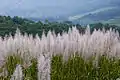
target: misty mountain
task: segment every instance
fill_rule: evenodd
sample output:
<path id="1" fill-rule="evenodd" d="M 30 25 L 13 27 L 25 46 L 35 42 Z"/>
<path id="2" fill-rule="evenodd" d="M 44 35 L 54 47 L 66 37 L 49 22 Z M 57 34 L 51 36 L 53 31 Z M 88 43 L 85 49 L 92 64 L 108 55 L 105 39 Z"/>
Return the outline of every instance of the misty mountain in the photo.
<path id="1" fill-rule="evenodd" d="M 8 15 L 13 17 L 14 16 L 18 16 L 23 17 L 34 20 L 35 21 L 49 19 L 47 20 L 54 21 L 69 20 L 74 22 L 77 23 L 85 24 L 92 23 L 100 21 L 104 21 L 111 19 L 115 19 L 115 18 L 120 16 L 120 0 L 70 0 L 72 1 L 66 0 L 10 0 L 3 0 L 1 1 L 0 10 L 0 15 Z"/>
<path id="2" fill-rule="evenodd" d="M 83 14 L 74 16 L 68 18 L 69 20 L 75 22 L 73 23 L 87 24 L 99 22 L 107 21 L 111 19 L 115 19 L 119 17 L 120 17 L 120 8 L 118 5 L 117 7 L 113 7 L 103 8 L 93 11 Z"/>
<path id="3" fill-rule="evenodd" d="M 56 0 L 58 1 L 54 0 L 10 0 L 12 1 L 8 0 L 3 0 L 1 1 L 0 10 L 0 14 L 3 15 L 17 16 L 26 17 L 36 17 L 38 18 L 47 17 L 64 16 L 68 17 L 70 16 L 74 16 L 80 14 L 89 13 L 87 12 L 95 11 L 95 10 L 107 7 L 113 7 L 120 6 L 120 0 L 70 0 L 72 1 L 66 0 Z"/>

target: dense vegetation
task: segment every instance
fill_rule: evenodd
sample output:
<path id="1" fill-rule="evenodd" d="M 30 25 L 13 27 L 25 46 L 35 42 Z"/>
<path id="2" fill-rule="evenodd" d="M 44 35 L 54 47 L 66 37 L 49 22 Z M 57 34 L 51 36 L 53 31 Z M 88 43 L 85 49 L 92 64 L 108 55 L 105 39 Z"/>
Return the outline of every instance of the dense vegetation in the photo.
<path id="1" fill-rule="evenodd" d="M 84 27 L 79 24 L 73 24 L 73 23 L 69 21 L 59 22 L 50 22 L 47 20 L 46 19 L 43 23 L 42 21 L 34 22 L 34 21 L 23 18 L 16 16 L 12 18 L 13 17 L 7 16 L 0 16 L 0 36 L 5 36 L 7 34 L 12 33 L 10 34 L 14 35 L 17 28 L 18 28 L 22 31 L 20 32 L 24 34 L 25 32 L 29 34 L 33 34 L 34 37 L 36 33 L 37 34 L 40 36 L 42 35 L 43 31 L 47 34 L 47 33 L 50 29 L 52 31 L 54 30 L 56 34 L 59 33 L 61 34 L 63 32 L 67 32 L 69 29 L 70 28 L 73 26 L 74 26 L 78 27 L 76 28 L 79 29 L 80 32 L 84 33 L 85 29 L 85 25 Z M 120 33 L 120 27 L 113 25 L 98 23 L 94 24 L 91 24 L 90 27 L 91 27 L 91 31 L 92 33 L 94 29 L 102 29 L 103 27 L 107 30 L 111 28 L 113 28 L 119 31 Z"/>
<path id="2" fill-rule="evenodd" d="M 39 21 L 37 22 L 32 21 L 27 19 L 21 18 L 17 16 L 16 16 L 12 18 L 9 16 L 0 16 L 0 35 L 3 36 L 6 34 L 10 34 L 8 33 L 11 32 L 13 36 L 16 30 L 16 28 L 19 28 L 23 34 L 25 32 L 29 34 L 31 34 L 32 32 L 33 35 L 38 34 L 40 37 L 43 32 L 44 31 L 47 35 L 47 33 L 50 29 L 52 31 L 54 30 L 56 34 L 58 33 L 62 33 L 64 30 L 65 32 L 69 30 L 68 29 L 72 27 L 74 25 L 70 22 L 68 21 L 62 22 L 64 23 L 58 22 L 50 22 L 47 20 L 44 22 Z M 83 28 L 79 25 L 77 25 L 77 28 L 81 30 L 85 29 Z"/>
<path id="3" fill-rule="evenodd" d="M 62 57 L 60 56 L 55 56 L 57 57 L 53 57 L 52 62 L 52 66 L 51 64 L 52 68 L 51 75 L 51 80 L 115 80 L 120 77 L 120 60 L 118 59 L 113 59 L 115 58 L 110 59 L 105 56 L 100 56 L 99 58 L 97 67 L 96 68 L 94 64 L 93 66 L 95 58 L 93 57 L 92 56 L 89 60 L 85 61 L 82 57 L 78 56 L 77 56 L 70 58 L 69 59 L 67 62 L 63 62 Z"/>
<path id="4" fill-rule="evenodd" d="M 117 78 L 120 78 L 120 59 L 112 58 L 108 58 L 105 56 L 100 56 L 98 61 L 98 65 L 96 67 L 94 61 L 95 61 L 95 57 L 93 56 L 88 60 L 87 61 L 82 58 L 81 56 L 77 56 L 69 58 L 67 62 L 66 60 L 64 63 L 62 56 L 55 56 L 52 58 L 51 65 L 51 72 L 50 76 L 51 80 L 118 80 L 116 79 L 120 80 Z M 6 66 L 8 71 L 9 71 L 8 75 L 4 76 L 2 76 L 1 75 L 0 80 L 10 80 L 11 76 L 13 73 L 15 69 L 17 64 L 21 64 L 22 66 L 23 72 L 23 76 L 24 80 L 38 80 L 37 71 L 38 71 L 37 68 L 37 60 L 35 59 L 31 60 L 31 65 L 27 67 L 24 66 L 23 63 L 21 63 L 23 59 L 19 57 L 15 56 L 9 56 L 7 59 L 7 61 L 5 65 L 3 66 Z M 44 79 L 47 80 L 49 79 Z"/>
<path id="5" fill-rule="evenodd" d="M 120 31 L 119 27 L 112 25 L 98 23 L 96 24 L 91 24 L 90 27 L 85 30 L 86 27 L 81 27 L 81 25 L 77 24 L 76 27 L 72 27 L 73 25 L 72 23 L 68 21 L 60 23 L 61 22 L 48 22 L 47 20 L 44 22 L 35 22 L 25 19 L 17 17 L 12 17 L 14 18 L 3 16 L 1 16 L 0 25 L 0 35 L 4 36 L 7 32 L 8 35 L 11 31 L 13 36 L 17 28 L 19 28 L 23 34 L 26 32 L 29 34 L 33 34 L 35 36 L 36 32 L 39 36 L 33 37 L 34 36 L 28 36 L 27 34 L 23 35 L 20 34 L 19 29 L 18 31 L 15 35 L 14 37 L 10 35 L 9 37 L 4 37 L 4 39 L 3 40 L 0 36 L 0 62 L 2 62 L 2 64 L 0 64 L 0 80 L 32 80 L 86 80 L 115 80 L 120 78 L 120 40 L 119 42 L 120 36 L 113 30 L 108 30 L 111 28 Z M 92 31 L 95 29 L 103 29 L 103 26 L 107 31 L 102 30 L 100 31 Z M 58 35 L 56 36 L 54 35 L 58 33 L 62 33 L 62 35 Z M 43 31 L 47 34 L 48 31 L 48 35 L 46 35 L 42 34 Z M 52 33 L 53 29 L 56 33 Z M 84 34 L 79 33 L 79 32 L 83 32 Z M 91 34 L 90 31 L 94 33 Z M 15 77 L 17 79 L 12 79 Z M 38 37 L 43 36 L 40 38 Z"/>

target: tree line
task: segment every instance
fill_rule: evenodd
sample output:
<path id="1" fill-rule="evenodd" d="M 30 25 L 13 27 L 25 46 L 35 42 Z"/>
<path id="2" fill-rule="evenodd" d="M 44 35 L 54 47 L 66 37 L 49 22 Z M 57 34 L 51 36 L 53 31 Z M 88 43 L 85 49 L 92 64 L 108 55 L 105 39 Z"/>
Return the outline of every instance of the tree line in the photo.
<path id="1" fill-rule="evenodd" d="M 84 26 L 84 27 L 79 24 L 73 24 L 73 23 L 69 21 L 57 22 L 50 22 L 47 20 L 43 21 L 45 22 L 39 21 L 35 22 L 31 20 L 24 18 L 23 18 L 16 16 L 12 17 L 8 16 L 0 16 L 0 36 L 4 36 L 3 37 L 6 35 L 10 34 L 14 36 L 15 33 L 17 28 L 19 28 L 22 34 L 24 35 L 24 33 L 31 34 L 33 34 L 34 37 L 37 33 L 40 37 L 42 34 L 44 30 L 45 34 L 47 34 L 49 30 L 54 31 L 55 31 L 56 34 L 60 33 L 61 35 L 62 33 L 63 32 L 68 32 L 69 28 L 73 28 L 71 27 L 76 26 L 77 29 L 82 33 L 84 33 L 86 28 L 86 26 Z M 96 24 L 90 24 L 90 28 L 92 33 L 94 29 L 103 29 L 104 26 L 105 30 L 107 30 L 111 28 L 119 31 L 117 32 L 120 32 L 120 27 L 113 25 L 98 23 L 94 23 Z"/>

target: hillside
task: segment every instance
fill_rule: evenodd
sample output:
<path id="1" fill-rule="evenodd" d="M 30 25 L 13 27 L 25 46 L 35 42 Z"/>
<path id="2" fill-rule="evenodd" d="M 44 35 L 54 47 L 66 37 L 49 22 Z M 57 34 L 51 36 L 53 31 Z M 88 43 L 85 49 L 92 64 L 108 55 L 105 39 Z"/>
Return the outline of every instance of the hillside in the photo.
<path id="1" fill-rule="evenodd" d="M 79 23 L 84 25 L 89 24 L 100 22 L 107 21 L 111 19 L 117 19 L 115 18 L 120 16 L 119 12 L 120 14 L 120 10 L 119 7 L 109 7 L 111 8 L 106 8 L 95 10 L 96 11 L 89 12 L 85 14 L 74 16 L 69 18 L 69 20 L 74 22 L 75 23 Z M 111 24 L 110 21 L 109 23 Z"/>
<path id="2" fill-rule="evenodd" d="M 120 26 L 120 18 L 113 18 L 115 19 L 111 19 L 104 21 L 101 22 L 104 23 L 106 24 L 107 22 L 108 24 Z"/>
<path id="3" fill-rule="evenodd" d="M 15 33 L 17 28 L 19 28 L 22 34 L 26 33 L 25 32 L 29 34 L 33 34 L 34 37 L 37 33 L 40 37 L 44 31 L 45 34 L 47 34 L 49 30 L 54 31 L 57 35 L 58 33 L 62 34 L 64 32 L 68 32 L 69 28 L 74 27 L 72 26 L 76 26 L 76 28 L 81 32 L 79 33 L 84 33 L 86 28 L 86 26 L 82 26 L 81 24 L 75 24 L 70 21 L 59 22 L 55 21 L 57 22 L 50 22 L 47 20 L 43 21 L 45 22 L 39 21 L 35 22 L 31 20 L 24 18 L 23 18 L 16 16 L 12 18 L 9 16 L 0 16 L 0 36 L 5 36 L 7 34 L 11 33 L 13 36 Z M 120 27 L 116 26 L 112 24 L 110 25 L 106 23 L 109 23 L 107 22 L 103 24 L 102 23 L 98 23 L 90 24 L 91 31 L 93 31 L 95 29 L 102 29 L 103 27 L 107 30 L 111 28 L 114 28 L 120 32 Z M 118 21 L 119 23 L 119 18 Z M 109 22 L 110 23 L 110 20 Z M 114 22 L 115 24 L 115 21 Z M 117 21 L 116 22 L 117 24 Z"/>
<path id="4" fill-rule="evenodd" d="M 47 20 L 43 21 L 45 22 L 39 21 L 36 22 L 25 18 L 23 18 L 16 16 L 12 18 L 9 16 L 0 16 L 0 36 L 5 36 L 7 34 L 11 33 L 13 36 L 17 28 L 18 28 L 22 31 L 20 32 L 24 34 L 25 32 L 29 34 L 34 34 L 32 35 L 39 34 L 37 35 L 41 36 L 44 30 L 45 34 L 47 34 L 49 30 L 53 31 L 54 30 L 56 34 L 60 33 L 61 35 L 63 31 L 67 32 L 74 24 L 71 23 L 66 21 L 67 22 L 50 22 Z M 77 25 L 76 27 L 81 30 L 82 30 L 84 29 L 80 26 L 82 25 Z"/>

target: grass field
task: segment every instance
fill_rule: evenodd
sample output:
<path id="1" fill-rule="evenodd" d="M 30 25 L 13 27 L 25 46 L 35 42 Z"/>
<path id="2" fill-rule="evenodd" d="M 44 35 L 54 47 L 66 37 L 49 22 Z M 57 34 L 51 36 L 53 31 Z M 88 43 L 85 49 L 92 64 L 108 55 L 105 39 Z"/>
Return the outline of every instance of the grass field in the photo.
<path id="1" fill-rule="evenodd" d="M 40 38 L 36 35 L 35 39 L 30 35 L 21 35 L 19 30 L 17 30 L 16 34 L 13 38 L 12 36 L 6 37 L 4 39 L 0 38 L 0 62 L 1 60 L 0 69 L 0 80 L 115 80 L 120 78 L 120 39 L 119 34 L 113 30 L 103 31 L 98 30 L 98 31 L 94 30 L 94 31 L 91 35 L 90 33 L 89 25 L 86 30 L 85 34 L 80 34 L 78 30 L 74 27 L 71 29 L 69 29 L 68 33 L 64 32 L 61 36 L 60 34 L 56 35 L 52 32 L 49 31 L 47 36 L 46 37 L 43 32 L 42 38 Z"/>

